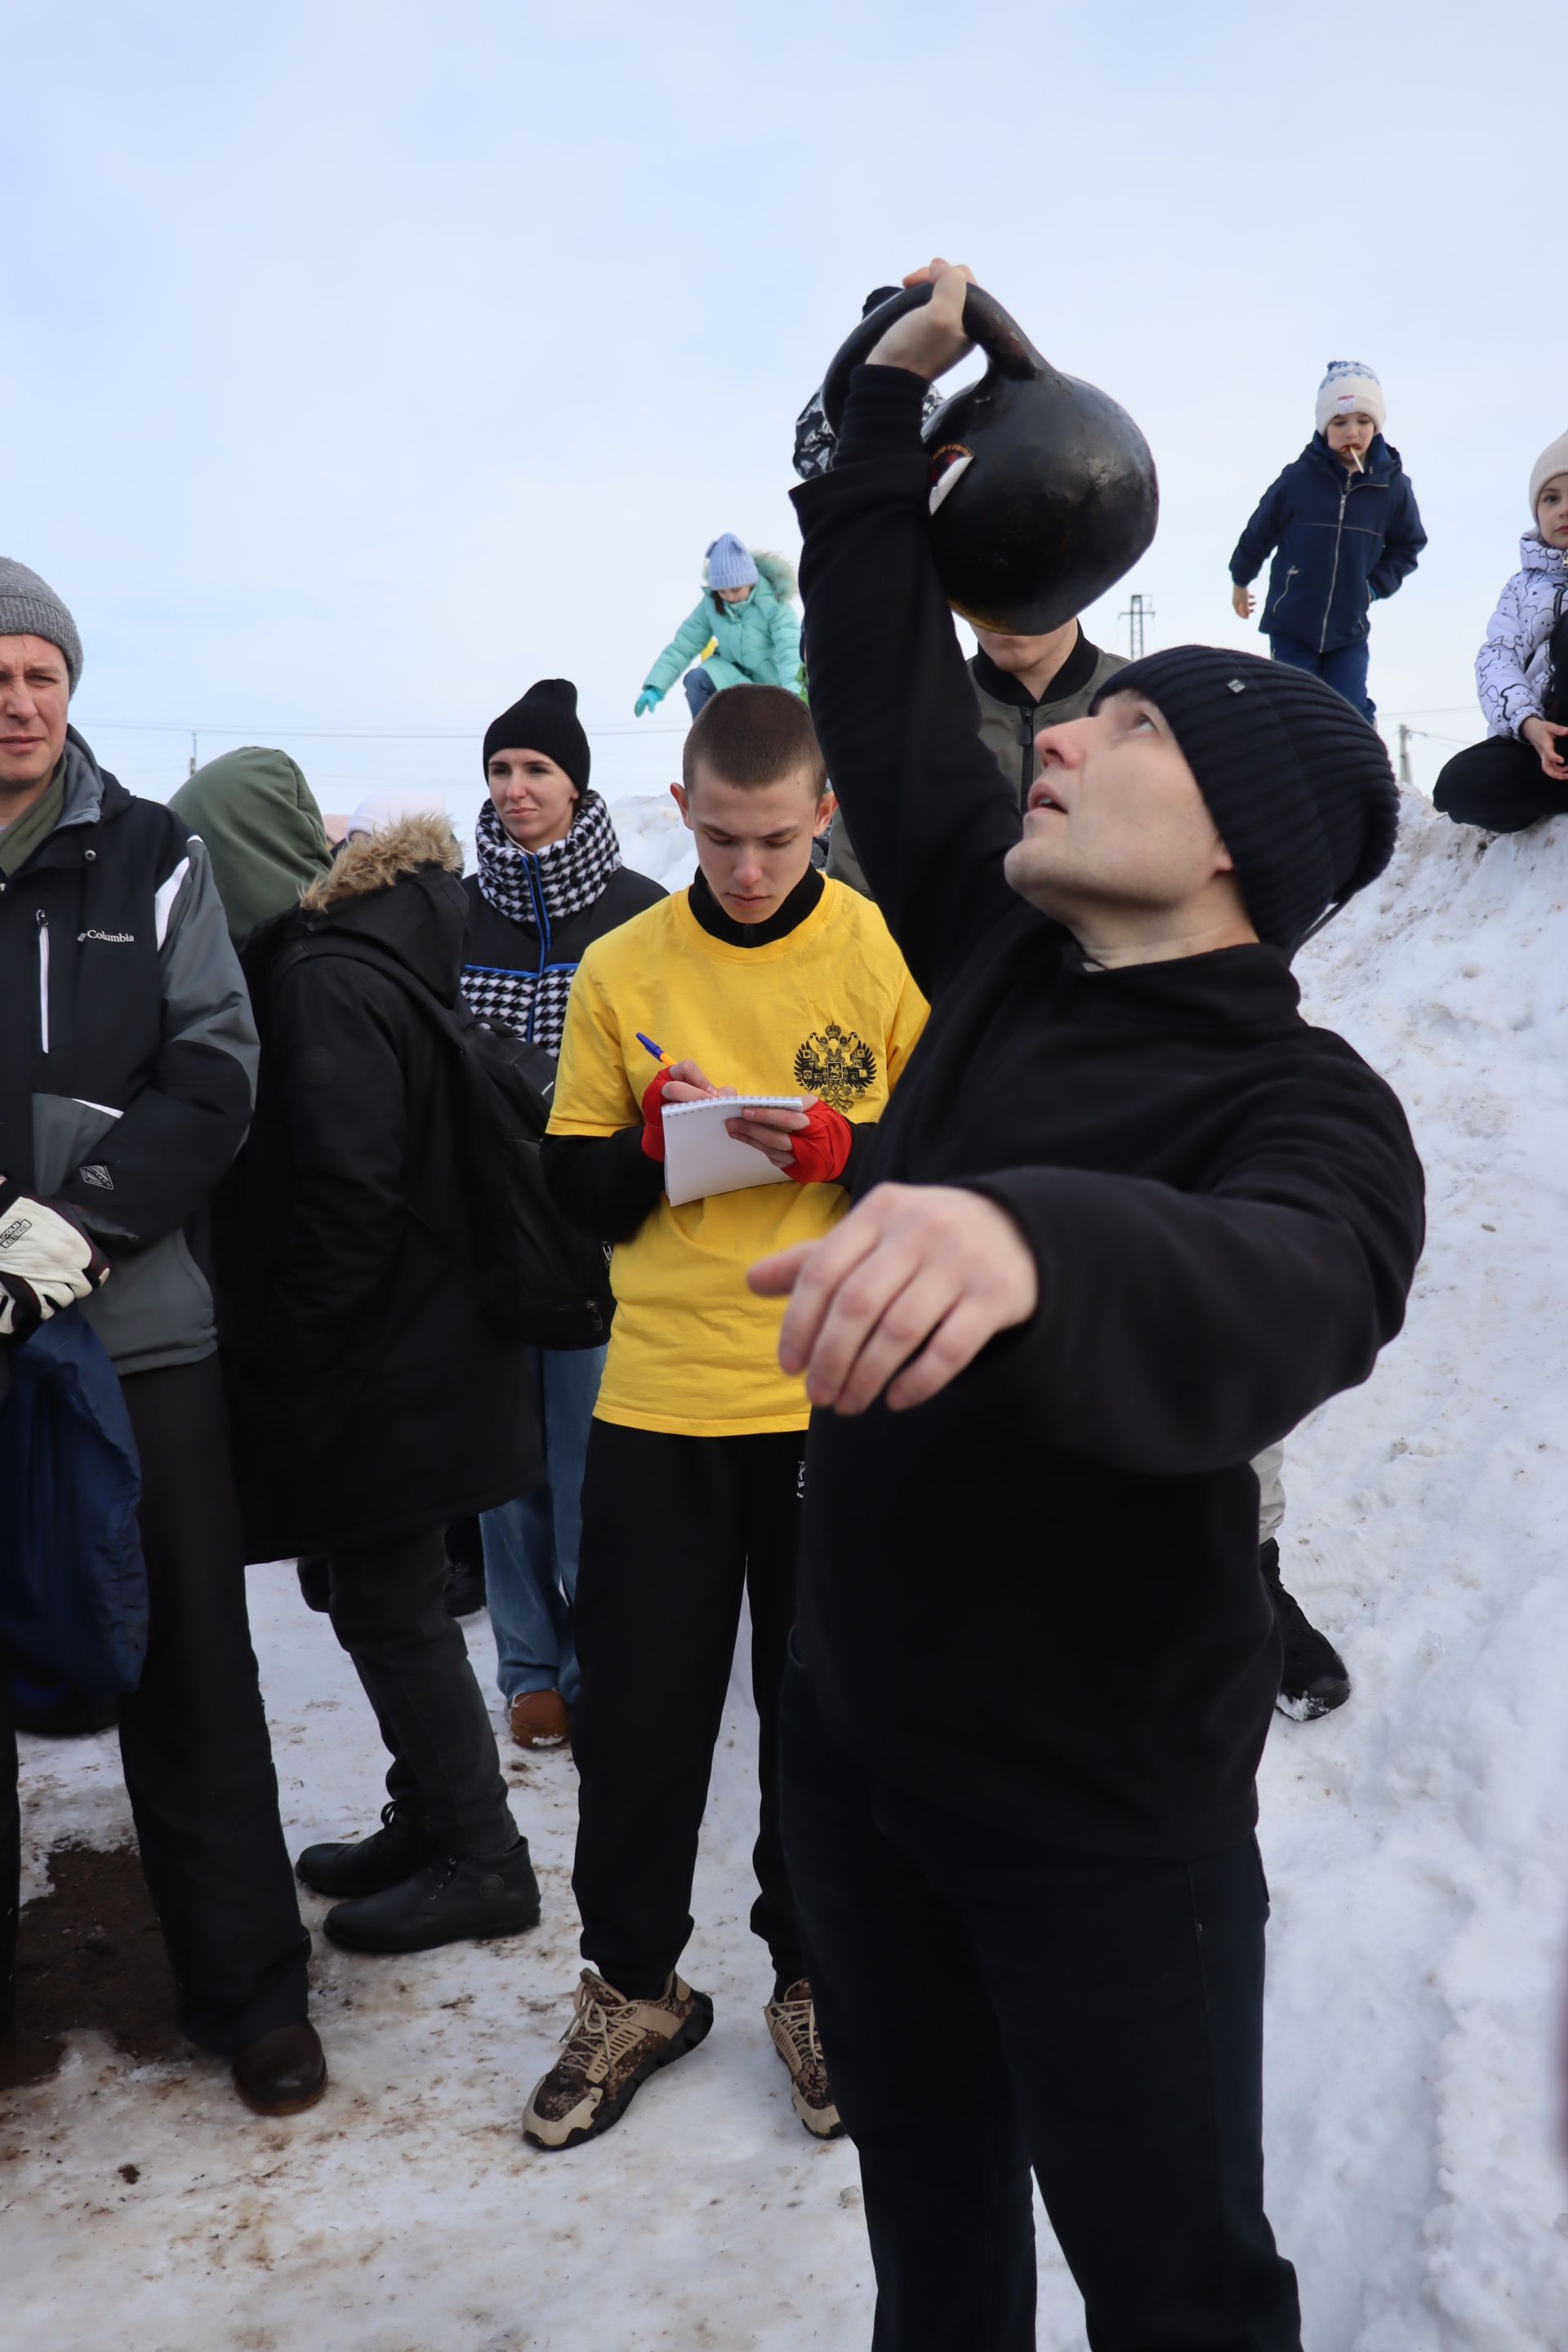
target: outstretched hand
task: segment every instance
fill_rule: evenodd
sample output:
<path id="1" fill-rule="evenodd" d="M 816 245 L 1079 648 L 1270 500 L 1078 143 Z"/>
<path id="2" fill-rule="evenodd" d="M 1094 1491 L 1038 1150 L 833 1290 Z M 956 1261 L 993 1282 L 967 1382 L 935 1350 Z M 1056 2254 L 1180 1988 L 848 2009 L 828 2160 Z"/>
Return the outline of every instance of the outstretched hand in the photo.
<path id="1" fill-rule="evenodd" d="M 900 367 L 928 381 L 936 379 L 969 353 L 973 345 L 963 331 L 963 310 L 966 289 L 974 280 L 969 268 L 935 257 L 928 266 L 907 274 L 902 282 L 906 288 L 929 283 L 934 288 L 929 302 L 892 323 L 868 354 L 867 364 Z"/>
<path id="2" fill-rule="evenodd" d="M 983 1195 L 945 1186 L 912 1187 L 890 1183 L 876 1187 L 826 1237 L 764 1260 L 749 1271 L 749 1285 L 759 1296 L 791 1297 L 780 1336 L 779 1362 L 787 1374 L 804 1373 L 810 1403 L 847 1415 L 859 1413 L 882 1395 L 895 1412 L 924 1403 L 966 1368 L 993 1337 L 1028 1320 L 1038 1305 L 1038 1269 L 1021 1232 L 1007 1213 Z"/>

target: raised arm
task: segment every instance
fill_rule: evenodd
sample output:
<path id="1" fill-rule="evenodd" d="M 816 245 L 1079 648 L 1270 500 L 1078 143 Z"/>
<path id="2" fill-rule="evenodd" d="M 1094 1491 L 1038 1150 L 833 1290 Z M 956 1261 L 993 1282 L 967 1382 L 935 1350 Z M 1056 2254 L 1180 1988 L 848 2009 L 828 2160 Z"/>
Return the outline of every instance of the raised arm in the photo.
<path id="1" fill-rule="evenodd" d="M 901 365 L 867 365 L 852 377 L 833 468 L 793 492 L 804 536 L 805 634 L 811 707 L 826 762 L 870 888 L 923 994 L 934 1000 L 979 940 L 1019 907 L 1002 864 L 1021 832 L 1016 798 L 980 739 L 978 708 L 930 549 L 927 460 L 919 436 L 927 378 Z"/>

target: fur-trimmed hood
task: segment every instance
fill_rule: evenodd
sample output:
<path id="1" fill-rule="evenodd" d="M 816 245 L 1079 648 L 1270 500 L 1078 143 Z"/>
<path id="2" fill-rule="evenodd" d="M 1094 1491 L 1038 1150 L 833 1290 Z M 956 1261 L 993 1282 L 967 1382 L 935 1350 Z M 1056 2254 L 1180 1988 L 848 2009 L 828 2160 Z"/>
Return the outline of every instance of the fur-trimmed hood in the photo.
<path id="1" fill-rule="evenodd" d="M 773 551 L 749 550 L 756 566 L 760 582 L 766 584 L 782 603 L 794 599 L 797 587 L 797 570 L 785 557 Z M 702 568 L 702 583 L 705 590 L 709 588 L 709 564 L 705 562 Z"/>
<path id="2" fill-rule="evenodd" d="M 329 871 L 303 893 L 299 903 L 306 911 L 321 913 L 357 898 L 367 898 L 388 888 L 404 877 L 434 866 L 460 877 L 464 857 L 447 820 L 433 814 L 407 816 L 387 829 L 351 835 Z"/>

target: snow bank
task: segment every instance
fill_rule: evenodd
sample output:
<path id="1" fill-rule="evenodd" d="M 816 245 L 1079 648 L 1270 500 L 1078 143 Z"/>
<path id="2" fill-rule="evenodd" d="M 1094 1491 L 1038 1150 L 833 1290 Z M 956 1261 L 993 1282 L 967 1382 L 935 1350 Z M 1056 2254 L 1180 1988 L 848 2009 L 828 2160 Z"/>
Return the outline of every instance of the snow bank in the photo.
<path id="1" fill-rule="evenodd" d="M 1406 795 L 1400 849 L 1387 876 L 1310 945 L 1300 961 L 1308 1013 L 1344 1034 L 1401 1093 L 1428 1172 L 1430 1232 L 1406 1327 L 1367 1387 L 1326 1407 L 1289 1448 L 1290 1513 L 1281 1540 L 1287 1582 L 1345 1651 L 1356 1688 L 1345 1710 L 1310 1727 L 1276 1723 L 1262 1774 L 1263 1846 L 1274 1892 L 1268 2084 L 1271 2209 L 1281 2242 L 1301 2268 L 1309 2346 L 1371 2352 L 1509 2352 L 1568 2344 L 1568 2183 L 1552 2145 L 1554 2011 L 1568 1923 L 1568 1837 L 1562 1674 L 1568 1653 L 1568 1582 L 1564 1581 L 1568 1175 L 1568 829 L 1489 844 Z"/>
<path id="2" fill-rule="evenodd" d="M 1408 1105 L 1431 1178 L 1432 1236 L 1406 1328 L 1367 1388 L 1328 1407 L 1290 1447 L 1287 1580 L 1345 1650 L 1357 1688 L 1342 1713 L 1309 1727 L 1277 1720 L 1263 1769 L 1263 1846 L 1274 1892 L 1268 2065 L 1269 2208 L 1302 2279 L 1308 2352 L 1535 2352 L 1568 2345 L 1568 2185 L 1552 2142 L 1552 2011 L 1568 1916 L 1564 1871 L 1564 1402 L 1568 827 L 1486 847 L 1413 801 L 1394 868 L 1302 957 L 1309 1005 L 1388 1073 Z M 506 1758 L 545 1886 L 546 1923 L 531 1937 L 399 1962 L 353 1958 L 318 1940 L 313 1976 L 334 2091 L 311 2116 L 271 2126 L 247 2116 L 209 2060 L 137 2071 L 82 2036 L 58 2079 L 13 2099 L 0 2121 L 0 2255 L 6 2352 L 56 2352 L 114 2330 L 144 2352 L 289 2351 L 446 2352 L 851 2352 L 869 2340 L 869 2284 L 853 2150 L 814 2146 L 796 2124 L 760 2016 L 768 1970 L 746 1932 L 755 1723 L 738 1685 L 717 1764 L 688 1969 L 717 1999 L 718 2025 L 702 2051 L 649 2087 L 608 2139 L 563 2158 L 525 2149 L 517 2125 L 529 2084 L 548 2062 L 577 1967 L 569 1879 L 574 1788 L 565 1758 Z M 348 1664 L 279 1568 L 252 1573 L 253 1604 L 291 1840 L 370 1827 L 381 1797 L 370 1719 Z M 33 1891 L 39 1853 L 63 1835 L 129 1832 L 110 1740 L 24 1746 Z M 673 883 L 689 872 L 689 840 L 665 798 L 616 802 L 626 861 Z M 1042 2228 L 1041 2346 L 1082 2352 L 1077 2296 Z M 489 1688 L 489 1636 L 478 1620 L 468 1639 Z"/>
<path id="3" fill-rule="evenodd" d="M 616 798 L 610 805 L 625 864 L 673 890 L 687 886 L 696 871 L 694 841 L 668 792 Z"/>

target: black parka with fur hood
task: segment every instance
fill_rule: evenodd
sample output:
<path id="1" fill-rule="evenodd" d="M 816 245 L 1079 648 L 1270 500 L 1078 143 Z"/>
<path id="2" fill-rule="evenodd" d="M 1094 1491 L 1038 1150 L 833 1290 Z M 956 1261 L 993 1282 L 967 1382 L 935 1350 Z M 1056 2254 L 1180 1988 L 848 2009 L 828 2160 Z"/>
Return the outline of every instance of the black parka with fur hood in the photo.
<path id="1" fill-rule="evenodd" d="M 256 1125 L 224 1204 L 220 1230 L 231 1391 L 250 1558 L 329 1550 L 416 1534 L 509 1500 L 538 1480 L 542 1468 L 523 1348 L 495 1334 L 486 1318 L 473 1273 L 469 1203 L 460 1165 L 455 1052 L 398 981 L 343 953 L 282 961 L 300 940 L 369 948 L 414 975 L 444 1006 L 458 1009 L 468 912 L 458 848 L 443 819 L 417 816 L 374 835 L 354 836 L 299 908 L 255 933 L 244 956 L 263 1043 Z"/>

